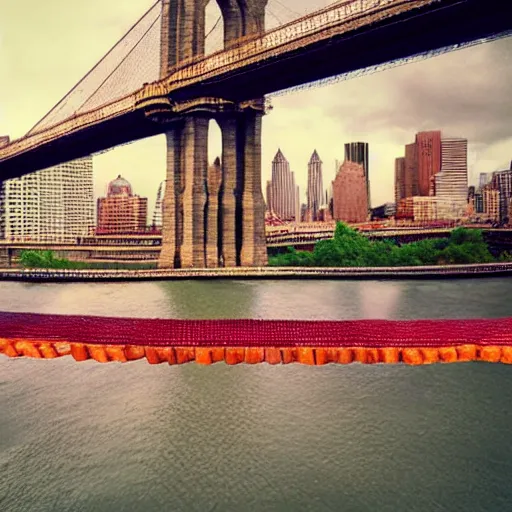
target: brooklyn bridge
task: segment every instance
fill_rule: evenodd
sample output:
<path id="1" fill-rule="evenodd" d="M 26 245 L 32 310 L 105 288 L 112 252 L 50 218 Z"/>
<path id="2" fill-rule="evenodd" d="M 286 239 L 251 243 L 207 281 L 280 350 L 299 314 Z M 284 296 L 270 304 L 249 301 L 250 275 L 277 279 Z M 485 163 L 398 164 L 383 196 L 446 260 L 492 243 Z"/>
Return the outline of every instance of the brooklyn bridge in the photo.
<path id="1" fill-rule="evenodd" d="M 262 117 L 267 111 L 266 95 L 333 77 L 348 77 L 506 36 L 512 33 L 512 22 L 504 0 L 352 0 L 337 2 L 272 30 L 265 30 L 265 16 L 268 0 L 216 0 L 222 13 L 224 36 L 223 50 L 205 56 L 205 9 L 210 0 L 158 0 L 89 73 L 40 121 L 21 139 L 10 141 L 8 137 L 0 137 L 0 180 L 12 178 L 126 143 L 158 134 L 165 134 L 167 142 L 167 173 L 164 203 L 163 240 L 159 263 L 160 268 L 199 268 L 264 266 L 267 261 L 264 215 L 265 207 L 261 184 L 261 139 Z M 222 158 L 209 168 L 207 156 L 208 126 L 211 119 L 216 119 L 222 131 Z M 156 53 L 157 67 L 149 65 Z M 15 103 L 24 98 L 8 98 Z"/>

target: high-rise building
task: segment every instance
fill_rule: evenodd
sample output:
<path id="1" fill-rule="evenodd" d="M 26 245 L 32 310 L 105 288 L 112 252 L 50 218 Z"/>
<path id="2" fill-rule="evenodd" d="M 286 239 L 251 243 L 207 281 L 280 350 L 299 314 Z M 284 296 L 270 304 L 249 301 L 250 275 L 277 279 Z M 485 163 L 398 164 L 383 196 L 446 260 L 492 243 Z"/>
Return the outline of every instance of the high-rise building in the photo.
<path id="1" fill-rule="evenodd" d="M 369 144 L 364 142 L 354 142 L 345 144 L 345 161 L 348 161 L 360 164 L 364 170 L 367 192 L 367 199 L 368 209 L 370 209 L 371 201 L 370 191 L 369 168 Z"/>
<path id="2" fill-rule="evenodd" d="M 485 215 L 487 218 L 493 221 L 498 222 L 500 221 L 500 191 L 492 186 L 492 184 L 488 184 L 482 189 L 483 203 L 483 207 Z"/>
<path id="3" fill-rule="evenodd" d="M 308 176 L 307 199 L 307 207 L 310 212 L 311 217 L 313 221 L 317 221 L 320 209 L 324 203 L 323 191 L 322 162 L 315 148 L 308 165 Z"/>
<path id="4" fill-rule="evenodd" d="M 9 240 L 53 242 L 73 241 L 79 236 L 85 235 L 94 222 L 93 178 L 93 162 L 91 156 L 59 165 L 3 182 L 0 194 L 0 237 Z"/>
<path id="5" fill-rule="evenodd" d="M 130 183 L 119 175 L 117 178 L 109 183 L 107 191 L 107 197 L 98 199 L 97 206 L 97 234 L 121 234 L 140 233 L 146 231 L 147 219 L 147 198 L 143 198 L 133 195 Z"/>
<path id="6" fill-rule="evenodd" d="M 296 190 L 294 173 L 290 171 L 289 163 L 284 156 L 280 149 L 279 149 L 274 158 L 272 165 L 272 176 L 270 190 L 270 195 L 267 191 L 267 201 L 270 196 L 271 202 L 269 209 L 283 220 L 292 220 L 297 217 L 296 204 Z"/>
<path id="7" fill-rule="evenodd" d="M 497 171 L 492 173 L 492 181 L 491 181 L 493 188 L 500 192 L 500 205 L 499 209 L 500 213 L 500 221 L 504 221 L 508 216 L 508 205 L 512 196 L 512 168 L 509 170 Z"/>
<path id="8" fill-rule="evenodd" d="M 431 177 L 440 172 L 441 168 L 441 131 L 431 131 L 429 132 L 421 132 L 416 135 L 416 159 L 418 183 L 418 196 L 428 196 L 431 184 Z"/>
<path id="9" fill-rule="evenodd" d="M 448 219 L 454 219 L 463 217 L 467 205 L 468 187 L 467 151 L 468 143 L 466 139 L 461 139 L 451 138 L 449 139 L 442 139 L 441 144 L 442 158 L 441 167 L 441 171 L 435 175 L 435 195 L 438 199 L 439 210 L 438 212 L 439 218 Z"/>
<path id="10" fill-rule="evenodd" d="M 481 214 L 485 213 L 484 204 L 484 199 L 483 194 L 481 189 L 479 189 L 479 190 L 475 192 L 474 199 L 474 208 L 475 214 Z"/>
<path id="11" fill-rule="evenodd" d="M 407 198 L 419 195 L 418 188 L 417 154 L 417 147 L 415 143 L 413 143 L 405 146 L 405 198 Z"/>
<path id="12" fill-rule="evenodd" d="M 272 200 L 272 181 L 268 180 L 266 184 L 266 208 L 269 213 L 273 213 L 272 210 L 273 203 Z"/>
<path id="13" fill-rule="evenodd" d="M 479 178 L 479 189 L 481 189 L 490 182 L 492 178 L 492 174 L 490 173 L 480 173 Z"/>
<path id="14" fill-rule="evenodd" d="M 162 181 L 159 186 L 157 193 L 157 195 L 153 217 L 152 227 L 155 229 L 161 229 L 163 224 L 163 201 L 165 186 L 165 181 Z"/>
<path id="15" fill-rule="evenodd" d="M 401 157 L 395 159 L 395 203 L 398 205 L 400 201 L 406 197 L 405 167 L 405 157 Z"/>
<path id="16" fill-rule="evenodd" d="M 368 198 L 366 186 L 366 178 L 363 166 L 359 164 L 349 161 L 345 161 L 340 168 L 333 183 L 333 216 L 336 221 L 341 221 L 353 223 L 365 222 L 368 217 Z"/>
<path id="17" fill-rule="evenodd" d="M 301 211 L 300 194 L 300 190 L 298 185 L 296 185 L 295 190 L 295 216 L 294 214 L 295 222 L 297 223 L 301 222 L 302 218 Z"/>

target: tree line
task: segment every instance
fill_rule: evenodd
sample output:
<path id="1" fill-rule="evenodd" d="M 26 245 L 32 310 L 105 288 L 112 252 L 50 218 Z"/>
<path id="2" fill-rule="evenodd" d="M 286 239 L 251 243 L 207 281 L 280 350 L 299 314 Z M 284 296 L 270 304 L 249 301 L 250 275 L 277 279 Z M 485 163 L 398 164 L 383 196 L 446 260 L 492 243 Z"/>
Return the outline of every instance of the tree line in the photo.
<path id="1" fill-rule="evenodd" d="M 338 221 L 335 231 L 334 238 L 317 242 L 313 252 L 299 251 L 290 246 L 285 253 L 269 258 L 269 266 L 350 267 L 381 267 L 438 265 L 457 264 L 488 263 L 499 261 L 512 261 L 511 254 L 503 253 L 498 259 L 492 255 L 481 231 L 459 227 L 452 231 L 449 238 L 428 239 L 411 243 L 399 244 L 390 240 L 382 241 L 373 241 L 345 224 Z"/>

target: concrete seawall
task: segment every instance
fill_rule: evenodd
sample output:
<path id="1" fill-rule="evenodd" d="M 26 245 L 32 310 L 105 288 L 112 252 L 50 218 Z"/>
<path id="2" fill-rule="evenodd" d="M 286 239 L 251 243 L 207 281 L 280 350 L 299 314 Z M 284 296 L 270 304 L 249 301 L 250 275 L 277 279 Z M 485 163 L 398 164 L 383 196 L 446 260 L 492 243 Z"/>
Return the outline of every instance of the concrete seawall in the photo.
<path id="1" fill-rule="evenodd" d="M 355 267 L 333 268 L 281 267 L 202 269 L 170 269 L 134 270 L 91 270 L 87 269 L 75 270 L 40 269 L 0 269 L 0 280 L 40 282 L 115 281 L 160 280 L 219 279 L 339 279 L 413 279 L 468 278 L 502 276 L 512 275 L 512 262 L 510 263 L 499 263 L 460 265 L 403 267 L 373 267 L 369 268 Z"/>

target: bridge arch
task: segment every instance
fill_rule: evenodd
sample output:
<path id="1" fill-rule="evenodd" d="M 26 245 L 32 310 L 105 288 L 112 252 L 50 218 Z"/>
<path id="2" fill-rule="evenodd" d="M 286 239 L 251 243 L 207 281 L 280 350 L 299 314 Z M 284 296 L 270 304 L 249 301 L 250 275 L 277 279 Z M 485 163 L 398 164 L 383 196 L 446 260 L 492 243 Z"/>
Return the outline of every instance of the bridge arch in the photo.
<path id="1" fill-rule="evenodd" d="M 225 17 L 216 0 L 209 0 L 205 8 L 205 48 L 204 52 L 205 56 L 212 54 L 225 48 Z"/>
<path id="2" fill-rule="evenodd" d="M 161 78 L 167 77 L 174 67 L 198 57 L 204 56 L 207 45 L 205 41 L 212 27 L 207 30 L 206 18 L 207 11 L 215 17 L 214 25 L 222 20 L 223 45 L 212 44 L 213 49 L 208 48 L 208 53 L 224 48 L 229 48 L 238 44 L 241 38 L 248 37 L 265 32 L 265 11 L 268 0 L 162 0 L 161 43 Z M 219 9 L 221 16 L 214 16 Z"/>

